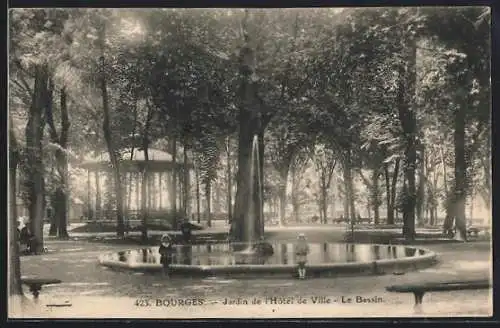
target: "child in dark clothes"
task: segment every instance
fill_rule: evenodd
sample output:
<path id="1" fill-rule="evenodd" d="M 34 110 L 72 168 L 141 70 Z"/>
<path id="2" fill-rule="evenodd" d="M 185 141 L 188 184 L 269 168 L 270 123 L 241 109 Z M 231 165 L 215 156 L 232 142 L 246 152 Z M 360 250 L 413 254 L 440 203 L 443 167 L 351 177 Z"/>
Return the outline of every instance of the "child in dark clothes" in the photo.
<path id="1" fill-rule="evenodd" d="M 192 229 L 191 222 L 190 224 L 189 220 L 185 219 L 181 225 L 181 230 L 184 244 L 189 244 L 191 243 Z"/>
<path id="2" fill-rule="evenodd" d="M 160 260 L 161 265 L 162 264 L 163 268 L 163 272 L 166 277 L 169 277 L 169 267 L 172 261 L 172 259 L 173 245 L 172 240 L 169 235 L 165 234 L 161 237 L 160 248 L 159 246 Z"/>

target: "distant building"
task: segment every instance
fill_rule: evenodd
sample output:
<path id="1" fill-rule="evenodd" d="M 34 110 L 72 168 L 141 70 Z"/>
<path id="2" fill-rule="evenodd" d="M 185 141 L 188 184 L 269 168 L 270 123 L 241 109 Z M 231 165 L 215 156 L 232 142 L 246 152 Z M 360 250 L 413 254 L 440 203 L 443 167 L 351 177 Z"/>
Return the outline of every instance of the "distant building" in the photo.
<path id="1" fill-rule="evenodd" d="M 85 203 L 80 199 L 76 197 L 72 197 L 71 200 L 70 205 L 68 209 L 68 221 L 71 223 L 75 222 L 79 222 L 82 220 L 79 218 L 83 217 L 84 213 Z"/>
<path id="2" fill-rule="evenodd" d="M 68 215 L 68 223 L 80 222 L 80 219 L 83 215 L 84 206 L 84 202 L 80 199 L 76 197 L 70 197 L 67 215 Z M 18 196 L 16 200 L 17 212 L 17 218 L 23 218 L 22 226 L 24 223 L 24 221 L 27 221 L 29 217 L 29 213 L 27 205 L 22 198 Z M 46 210 L 45 220 L 49 220 Z"/>

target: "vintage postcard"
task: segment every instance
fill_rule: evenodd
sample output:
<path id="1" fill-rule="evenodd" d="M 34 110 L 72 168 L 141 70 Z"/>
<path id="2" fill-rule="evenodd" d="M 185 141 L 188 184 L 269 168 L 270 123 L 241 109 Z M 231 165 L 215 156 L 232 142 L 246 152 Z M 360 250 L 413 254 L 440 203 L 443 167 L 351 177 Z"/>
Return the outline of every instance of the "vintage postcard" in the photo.
<path id="1" fill-rule="evenodd" d="M 305 318 L 486 317 L 492 316 L 492 235 L 490 29 L 490 10 L 486 7 L 418 7 L 256 9 L 235 8 L 201 9 L 22 8 L 9 10 L 9 207 L 8 318 L 155 318 L 162 319 L 237 318 Z"/>

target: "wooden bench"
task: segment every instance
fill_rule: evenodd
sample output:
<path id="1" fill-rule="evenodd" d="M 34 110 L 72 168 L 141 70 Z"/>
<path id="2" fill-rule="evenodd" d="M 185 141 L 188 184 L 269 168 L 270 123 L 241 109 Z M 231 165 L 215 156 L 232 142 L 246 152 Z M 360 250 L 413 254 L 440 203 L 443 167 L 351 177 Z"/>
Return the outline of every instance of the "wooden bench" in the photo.
<path id="1" fill-rule="evenodd" d="M 62 281 L 58 279 L 44 278 L 21 278 L 21 283 L 26 285 L 28 286 L 30 291 L 34 297 L 35 301 L 37 301 L 41 290 L 43 285 L 58 284 L 62 282 Z"/>
<path id="2" fill-rule="evenodd" d="M 357 218 L 355 221 L 356 223 L 361 224 L 371 224 L 372 220 L 371 218 Z"/>
<path id="3" fill-rule="evenodd" d="M 390 292 L 405 293 L 413 293 L 415 298 L 415 305 L 416 307 L 422 304 L 424 294 L 427 292 L 442 292 L 447 291 L 468 290 L 487 289 L 491 287 L 491 282 L 487 279 L 482 279 L 480 280 L 459 281 L 443 282 L 428 283 L 416 284 L 409 284 L 395 285 L 386 287 L 386 290 Z"/>

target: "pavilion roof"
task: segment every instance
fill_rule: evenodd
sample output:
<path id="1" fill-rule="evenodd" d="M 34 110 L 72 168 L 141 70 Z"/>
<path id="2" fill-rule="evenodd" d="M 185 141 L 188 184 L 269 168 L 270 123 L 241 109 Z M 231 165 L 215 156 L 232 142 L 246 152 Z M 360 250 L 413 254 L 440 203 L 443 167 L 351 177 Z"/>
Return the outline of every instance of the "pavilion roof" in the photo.
<path id="1" fill-rule="evenodd" d="M 148 149 L 148 164 L 156 166 L 158 165 L 173 164 L 173 155 L 167 152 L 157 149 Z M 145 158 L 145 154 L 144 150 L 135 149 L 131 159 L 131 149 L 124 149 L 120 151 L 121 155 L 121 159 L 120 163 L 122 163 L 126 165 L 141 164 L 146 162 Z M 86 168 L 95 167 L 110 164 L 109 152 L 102 152 L 96 156 L 91 154 L 85 156 L 84 160 L 80 165 L 81 167 Z M 176 165 L 183 165 L 183 157 L 179 155 L 176 159 Z"/>

